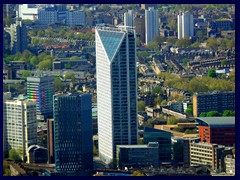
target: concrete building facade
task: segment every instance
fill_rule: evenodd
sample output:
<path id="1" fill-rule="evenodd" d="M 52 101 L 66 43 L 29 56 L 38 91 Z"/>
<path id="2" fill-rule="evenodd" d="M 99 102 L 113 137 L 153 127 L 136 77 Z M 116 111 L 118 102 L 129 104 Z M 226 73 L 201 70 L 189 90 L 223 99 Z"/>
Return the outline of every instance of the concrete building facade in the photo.
<path id="1" fill-rule="evenodd" d="M 11 149 L 13 149 L 17 150 L 21 157 L 23 161 L 27 161 L 27 155 L 26 157 L 28 147 L 32 145 L 37 144 L 37 131 L 36 108 L 36 103 L 25 99 L 23 98 L 12 100 L 9 94 L 4 94 L 3 107 L 3 134 L 4 140 L 3 138 L 4 143 L 3 152 L 7 155 Z"/>

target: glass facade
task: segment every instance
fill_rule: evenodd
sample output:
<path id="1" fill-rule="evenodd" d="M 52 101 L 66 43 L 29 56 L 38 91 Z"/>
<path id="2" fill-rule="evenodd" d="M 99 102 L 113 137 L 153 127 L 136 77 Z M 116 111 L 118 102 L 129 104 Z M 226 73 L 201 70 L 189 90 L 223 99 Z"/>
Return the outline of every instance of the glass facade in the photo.
<path id="1" fill-rule="evenodd" d="M 93 163 L 93 152 L 92 129 L 92 121 L 91 98 L 91 94 L 83 94 L 81 95 L 54 95 L 54 133 L 55 163 L 57 171 L 66 172 L 74 172 L 82 170 L 92 169 Z"/>
<path id="2" fill-rule="evenodd" d="M 100 158 L 104 161 L 108 163 L 116 156 L 116 145 L 137 144 L 137 106 L 136 67 L 135 35 L 133 31 L 122 28 L 107 28 L 97 27 L 96 32 L 96 55 L 97 77 L 97 91 L 98 113 L 98 124 L 99 150 Z"/>

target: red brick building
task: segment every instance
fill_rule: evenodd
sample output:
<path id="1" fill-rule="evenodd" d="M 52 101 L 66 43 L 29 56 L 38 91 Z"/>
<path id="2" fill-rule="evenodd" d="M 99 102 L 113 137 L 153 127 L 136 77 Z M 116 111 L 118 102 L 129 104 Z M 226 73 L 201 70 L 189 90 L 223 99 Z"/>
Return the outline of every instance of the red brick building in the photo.
<path id="1" fill-rule="evenodd" d="M 200 141 L 207 142 L 213 144 L 218 144 L 222 145 L 231 146 L 234 144 L 235 144 L 235 117 L 200 117 L 202 118 L 197 118 L 198 125 L 197 125 Z"/>

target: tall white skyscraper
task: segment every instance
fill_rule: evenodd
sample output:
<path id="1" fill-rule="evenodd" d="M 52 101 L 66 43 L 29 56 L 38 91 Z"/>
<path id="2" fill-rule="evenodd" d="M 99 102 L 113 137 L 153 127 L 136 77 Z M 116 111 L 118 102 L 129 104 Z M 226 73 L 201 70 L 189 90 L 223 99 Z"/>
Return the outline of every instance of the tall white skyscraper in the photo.
<path id="1" fill-rule="evenodd" d="M 145 10 L 145 24 L 146 40 L 146 44 L 147 44 L 152 41 L 155 36 L 158 35 L 159 35 L 159 27 L 158 14 L 158 10 L 156 10 L 152 7 L 148 7 L 150 8 L 147 10 Z"/>
<path id="2" fill-rule="evenodd" d="M 136 52 L 135 33 L 133 28 L 124 26 L 122 27 L 108 27 L 100 25 L 96 27 L 96 63 L 97 85 L 97 96 L 98 118 L 98 128 L 99 150 L 99 155 L 102 161 L 109 164 L 116 156 L 116 145 L 137 144 L 137 87 L 136 64 Z"/>
<path id="3" fill-rule="evenodd" d="M 182 38 L 186 38 L 190 37 L 194 35 L 194 28 L 193 15 L 192 15 L 188 13 L 182 13 L 178 15 L 178 39 Z"/>
<path id="4" fill-rule="evenodd" d="M 37 143 L 37 131 L 36 108 L 36 102 L 30 101 L 24 99 L 20 99 L 12 100 L 11 99 L 8 93 L 4 93 L 3 104 L 3 108 L 4 140 L 4 153 L 8 154 L 11 149 L 13 148 L 17 150 L 20 154 L 22 160 L 26 160 L 26 152 L 28 149 L 28 147 Z"/>
<path id="5" fill-rule="evenodd" d="M 124 25 L 127 26 L 133 26 L 133 21 L 135 17 L 135 14 L 133 10 L 128 10 L 128 12 L 125 12 L 124 15 Z"/>

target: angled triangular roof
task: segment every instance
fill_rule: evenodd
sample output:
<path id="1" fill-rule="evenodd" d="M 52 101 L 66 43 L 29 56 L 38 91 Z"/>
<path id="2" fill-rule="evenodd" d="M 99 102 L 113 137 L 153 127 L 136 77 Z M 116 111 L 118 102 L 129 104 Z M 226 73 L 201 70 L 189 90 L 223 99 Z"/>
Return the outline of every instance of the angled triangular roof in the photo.
<path id="1" fill-rule="evenodd" d="M 117 50 L 121 43 L 123 38 L 124 38 L 125 33 L 123 32 L 106 31 L 98 30 L 98 33 L 105 50 L 109 60 L 112 61 Z"/>

